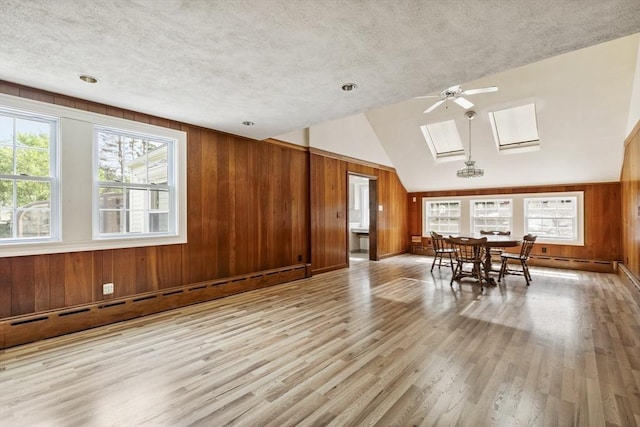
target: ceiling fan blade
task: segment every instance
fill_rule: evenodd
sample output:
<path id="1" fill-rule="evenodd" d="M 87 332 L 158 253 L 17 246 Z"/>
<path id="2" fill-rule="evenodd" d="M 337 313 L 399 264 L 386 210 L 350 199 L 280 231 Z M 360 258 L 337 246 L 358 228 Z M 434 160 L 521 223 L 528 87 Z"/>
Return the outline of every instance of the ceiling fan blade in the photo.
<path id="1" fill-rule="evenodd" d="M 458 97 L 454 99 L 455 104 L 456 103 L 465 109 L 468 109 L 474 106 L 474 104 L 466 99 L 461 97 Z"/>
<path id="2" fill-rule="evenodd" d="M 440 95 L 425 95 L 423 96 L 419 96 L 413 98 L 415 99 L 432 98 L 439 98 L 442 96 Z"/>
<path id="3" fill-rule="evenodd" d="M 487 87 L 483 88 L 473 89 L 462 91 L 461 95 L 472 95 L 476 94 L 493 92 L 498 91 L 498 87 L 494 86 L 490 87 Z"/>
<path id="4" fill-rule="evenodd" d="M 435 109 L 443 103 L 446 101 L 442 99 L 432 105 L 422 113 L 429 113 Z"/>

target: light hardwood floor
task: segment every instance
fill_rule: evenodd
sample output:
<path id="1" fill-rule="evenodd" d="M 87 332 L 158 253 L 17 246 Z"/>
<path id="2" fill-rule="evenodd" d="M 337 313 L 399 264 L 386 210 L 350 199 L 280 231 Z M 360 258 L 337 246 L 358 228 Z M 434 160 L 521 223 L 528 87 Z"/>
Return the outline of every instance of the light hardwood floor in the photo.
<path id="1" fill-rule="evenodd" d="M 150 426 L 425 425 L 539 425 L 640 426 L 640 309 L 616 275 L 536 268 L 532 268 L 533 284 L 527 288 L 522 277 L 508 276 L 499 287 L 488 287 L 482 296 L 471 281 L 449 287 L 450 269 L 429 271 L 431 258 L 405 255 L 377 262 L 353 261 L 351 268 L 124 323 L 0 351 L 0 426 Z"/>

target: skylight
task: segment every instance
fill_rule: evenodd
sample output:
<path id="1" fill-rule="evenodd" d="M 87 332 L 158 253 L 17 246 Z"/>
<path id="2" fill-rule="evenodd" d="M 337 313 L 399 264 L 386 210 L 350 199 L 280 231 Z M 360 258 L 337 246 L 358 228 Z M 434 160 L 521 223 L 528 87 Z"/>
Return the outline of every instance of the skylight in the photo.
<path id="1" fill-rule="evenodd" d="M 523 148 L 536 147 L 533 149 L 539 149 L 539 139 L 535 104 L 531 103 L 520 106 L 488 113 L 492 125 L 493 135 L 499 150 L 518 148 Z"/>
<path id="2" fill-rule="evenodd" d="M 435 123 L 419 126 L 422 132 L 429 148 L 435 158 L 443 160 L 456 160 L 464 158 L 464 148 L 454 120 L 449 120 L 442 122 Z"/>

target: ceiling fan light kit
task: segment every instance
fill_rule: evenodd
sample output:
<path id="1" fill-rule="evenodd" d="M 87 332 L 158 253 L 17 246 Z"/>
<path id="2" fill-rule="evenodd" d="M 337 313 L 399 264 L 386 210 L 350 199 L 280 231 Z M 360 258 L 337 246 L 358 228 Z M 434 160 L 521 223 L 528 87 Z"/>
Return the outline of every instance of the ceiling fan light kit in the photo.
<path id="1" fill-rule="evenodd" d="M 469 152 L 467 161 L 465 161 L 465 167 L 459 169 L 456 173 L 457 177 L 461 178 L 465 178 L 480 177 L 484 176 L 484 169 L 475 166 L 475 161 L 471 161 L 471 122 L 476 116 L 476 111 L 467 111 L 464 116 L 468 119 L 469 125 Z"/>
<path id="2" fill-rule="evenodd" d="M 429 113 L 444 103 L 446 108 L 447 104 L 447 101 L 451 100 L 463 108 L 467 109 L 471 108 L 475 105 L 470 101 L 463 97 L 483 93 L 495 92 L 499 88 L 495 86 L 465 90 L 464 91 L 460 85 L 455 85 L 444 90 L 438 95 L 432 95 L 420 96 L 416 98 L 441 98 L 423 112 L 425 113 Z"/>

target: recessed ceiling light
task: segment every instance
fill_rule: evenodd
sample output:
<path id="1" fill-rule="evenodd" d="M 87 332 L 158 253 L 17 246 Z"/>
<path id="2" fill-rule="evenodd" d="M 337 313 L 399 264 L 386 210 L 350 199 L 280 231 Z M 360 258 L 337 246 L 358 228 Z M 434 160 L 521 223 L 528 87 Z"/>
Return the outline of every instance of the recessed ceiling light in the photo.
<path id="1" fill-rule="evenodd" d="M 98 78 L 95 77 L 90 75 L 82 74 L 83 75 L 79 75 L 79 79 L 80 79 L 85 82 L 88 83 L 94 84 L 98 82 Z"/>
<path id="2" fill-rule="evenodd" d="M 346 83 L 341 86 L 341 88 L 342 90 L 348 92 L 348 91 L 352 91 L 358 87 L 357 84 L 353 83 Z"/>
<path id="3" fill-rule="evenodd" d="M 243 121 L 242 124 L 246 126 L 251 126 L 255 125 L 255 123 L 251 121 Z"/>

